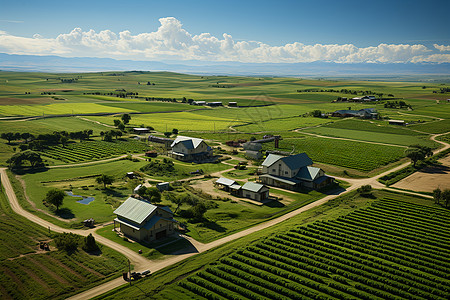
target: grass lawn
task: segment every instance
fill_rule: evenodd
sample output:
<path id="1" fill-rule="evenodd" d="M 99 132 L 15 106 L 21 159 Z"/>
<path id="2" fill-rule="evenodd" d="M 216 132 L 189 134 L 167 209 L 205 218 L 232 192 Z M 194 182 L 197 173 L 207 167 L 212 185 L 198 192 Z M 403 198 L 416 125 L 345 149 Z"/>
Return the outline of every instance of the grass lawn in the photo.
<path id="1" fill-rule="evenodd" d="M 134 162 L 127 160 L 122 160 L 85 166 L 49 169 L 43 172 L 29 173 L 21 176 L 25 183 L 27 195 L 37 208 L 45 211 L 52 215 L 56 212 L 48 208 L 41 203 L 49 189 L 56 188 L 67 190 L 71 189 L 75 195 L 92 196 L 96 199 L 88 205 L 77 203 L 80 198 L 66 196 L 58 214 L 60 217 L 68 219 L 71 222 L 57 222 L 61 226 L 80 226 L 82 220 L 93 217 L 97 223 L 107 222 L 112 220 L 114 216 L 112 213 L 114 209 L 132 193 L 131 188 L 126 186 L 123 180 L 126 172 L 137 171 L 146 163 L 142 161 Z M 113 176 L 117 181 L 112 188 L 105 189 L 95 182 L 95 177 L 101 174 L 105 174 Z"/>

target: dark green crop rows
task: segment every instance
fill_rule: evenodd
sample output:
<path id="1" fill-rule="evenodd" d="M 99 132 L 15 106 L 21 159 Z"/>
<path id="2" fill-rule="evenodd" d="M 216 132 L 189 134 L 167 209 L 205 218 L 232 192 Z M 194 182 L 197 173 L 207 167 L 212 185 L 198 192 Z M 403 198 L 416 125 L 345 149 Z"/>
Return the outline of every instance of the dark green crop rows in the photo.
<path id="1" fill-rule="evenodd" d="M 219 263 L 209 266 L 205 269 L 180 281 L 178 285 L 206 299 L 450 299 L 450 213 L 443 209 L 427 207 L 386 198 L 375 202 L 367 209 L 356 211 L 344 217 L 331 221 L 316 222 L 264 240 L 221 259 Z"/>
<path id="2" fill-rule="evenodd" d="M 97 141 L 85 141 L 83 142 L 70 144 L 65 147 L 59 146 L 53 146 L 41 153 L 41 155 L 45 156 L 68 163 L 72 163 L 106 158 L 127 153 L 140 153 L 148 150 L 148 146 L 144 143 L 136 141 L 128 141 L 118 140 L 113 142 Z"/>

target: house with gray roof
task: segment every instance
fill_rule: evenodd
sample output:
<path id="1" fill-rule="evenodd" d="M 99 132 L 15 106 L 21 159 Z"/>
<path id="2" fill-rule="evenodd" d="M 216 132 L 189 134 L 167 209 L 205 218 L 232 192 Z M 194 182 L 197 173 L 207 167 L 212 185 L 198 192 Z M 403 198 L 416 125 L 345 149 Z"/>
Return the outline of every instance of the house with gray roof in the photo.
<path id="1" fill-rule="evenodd" d="M 148 242 L 165 237 L 174 233 L 176 221 L 173 218 L 173 212 L 166 206 L 156 206 L 145 200 L 130 197 L 113 212 L 118 216 L 114 219 L 114 230 L 116 230 L 116 224 L 119 225 L 118 229 L 126 236 L 138 241 Z"/>
<path id="2" fill-rule="evenodd" d="M 200 162 L 209 159 L 213 156 L 213 151 L 211 147 L 207 145 L 203 139 L 183 136 L 178 136 L 171 145 L 172 150 L 169 152 L 169 156 L 178 160 L 185 161 L 196 161 Z"/>
<path id="3" fill-rule="evenodd" d="M 313 189 L 319 189 L 332 183 L 334 179 L 326 175 L 322 169 L 312 166 L 313 162 L 306 153 L 301 153 L 296 155 L 284 156 L 273 154 L 268 155 L 262 164 L 261 174 L 259 177 L 259 182 L 269 185 L 291 190 L 297 190 L 302 188 Z"/>

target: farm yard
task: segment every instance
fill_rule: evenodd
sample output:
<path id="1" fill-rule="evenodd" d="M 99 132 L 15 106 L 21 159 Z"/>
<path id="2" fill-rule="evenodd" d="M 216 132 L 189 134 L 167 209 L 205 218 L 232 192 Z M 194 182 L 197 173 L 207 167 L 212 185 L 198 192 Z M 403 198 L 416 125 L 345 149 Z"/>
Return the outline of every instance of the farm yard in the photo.
<path id="1" fill-rule="evenodd" d="M 70 231 L 83 227 L 82 220 L 93 218 L 98 228 L 97 237 L 121 247 L 121 252 L 129 257 L 141 251 L 136 269 L 163 265 L 170 267 L 136 283 L 136 288 L 119 288 L 99 298 L 218 299 L 311 298 L 445 299 L 449 297 L 450 241 L 447 225 L 450 218 L 446 204 L 434 204 L 429 198 L 438 183 L 446 180 L 440 172 L 431 174 L 432 179 L 419 184 L 428 186 L 414 195 L 408 195 L 414 188 L 402 186 L 404 194 L 380 190 L 383 186 L 375 179 L 393 169 L 412 167 L 407 156 L 413 144 L 429 152 L 442 150 L 448 141 L 450 104 L 434 99 L 433 91 L 445 85 L 439 76 L 427 83 L 427 89 L 418 81 L 376 80 L 217 76 L 201 76 L 159 72 L 113 72 L 70 74 L 78 81 L 70 83 L 60 80 L 60 74 L 0 72 L 0 165 L 12 168 L 9 176 L 21 207 L 60 228 Z M 0 285 L 0 294 L 22 299 L 27 292 L 34 298 L 64 298 L 120 275 L 126 265 L 125 258 L 105 247 L 100 256 L 90 255 L 80 250 L 70 256 L 55 250 L 43 253 L 35 246 L 54 237 L 48 230 L 9 218 L 11 210 L 5 213 L 1 259 L 1 282 L 14 282 L 12 286 Z M 337 185 L 318 191 L 304 189 L 296 192 L 270 187 L 273 201 L 260 205 L 227 194 L 212 185 L 222 175 L 235 180 L 240 184 L 255 181 L 267 151 L 289 154 L 306 153 L 318 167 L 337 179 Z M 152 202 L 170 208 L 183 233 L 182 239 L 172 237 L 161 247 L 129 240 L 111 230 L 115 211 L 127 198 L 142 193 L 135 190 L 140 183 L 159 194 Z M 147 141 L 147 135 L 137 135 L 135 127 L 146 127 L 155 137 L 175 139 L 179 135 L 201 138 L 213 148 L 214 158 L 204 163 L 178 161 L 168 154 L 167 144 Z M 232 141 L 262 139 L 268 135 L 281 135 L 278 146 L 273 141 L 262 144 L 262 160 L 253 160 Z M 354 90 L 361 94 L 371 90 L 392 97 L 372 102 L 344 102 L 336 99 L 346 95 L 342 90 Z M 379 116 L 372 119 L 342 118 L 331 115 L 338 110 L 357 110 L 374 108 Z M 72 193 L 78 197 L 66 195 L 60 207 L 47 202 L 47 193 L 54 189 Z M 420 158 L 412 176 L 426 172 L 421 161 L 435 158 Z M 353 191 L 368 183 L 374 187 L 368 195 Z M 223 106 L 190 105 L 193 101 L 222 102 Z M 155 187 L 160 182 L 170 182 L 170 190 L 159 192 Z M 23 233 L 27 226 L 34 228 L 24 235 L 11 236 L 7 228 Z M 405 126 L 388 124 L 390 119 L 405 120 Z M 402 100 L 408 106 L 396 107 L 388 102 Z M 178 265 L 173 263 L 182 255 L 192 256 Z M 240 241 L 234 236 L 249 231 Z M 85 204 L 78 202 L 81 198 L 94 200 Z M 12 249 L 8 239 L 18 240 Z M 97 180 L 103 177 L 110 178 L 112 182 Z M 116 279 L 114 285 L 125 283 Z"/>

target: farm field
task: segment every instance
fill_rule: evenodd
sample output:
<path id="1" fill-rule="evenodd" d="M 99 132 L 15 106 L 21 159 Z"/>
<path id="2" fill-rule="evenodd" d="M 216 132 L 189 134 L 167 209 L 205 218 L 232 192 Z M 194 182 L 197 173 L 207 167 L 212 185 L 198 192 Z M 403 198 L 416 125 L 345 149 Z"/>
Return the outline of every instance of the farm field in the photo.
<path id="1" fill-rule="evenodd" d="M 384 299 L 411 298 L 444 299 L 450 297 L 449 281 L 450 260 L 444 258 L 449 256 L 450 238 L 447 229 L 450 218 L 448 210 L 431 208 L 387 198 L 373 202 L 369 208 L 357 211 L 332 221 L 318 222 L 291 230 L 284 234 L 279 234 L 239 250 L 229 256 L 221 258 L 218 263 L 207 267 L 203 270 L 180 281 L 178 285 L 196 295 L 210 299 L 217 298 L 238 299 L 276 298 L 280 297 L 295 298 L 307 297 L 346 298 L 357 298 L 378 297 Z M 401 222 L 397 221 L 399 216 L 403 218 Z"/>
<path id="2" fill-rule="evenodd" d="M 385 133 L 372 132 L 368 133 L 367 131 L 335 128 L 317 127 L 315 128 L 307 129 L 300 131 L 303 132 L 312 133 L 325 136 L 347 138 L 354 140 L 368 141 L 373 142 L 390 144 L 395 145 L 408 146 L 417 144 L 420 145 L 427 146 L 431 148 L 437 148 L 439 144 L 430 140 L 428 135 L 405 135 Z"/>
<path id="3" fill-rule="evenodd" d="M 55 146 L 51 146 L 47 149 L 40 152 L 41 155 L 52 159 L 58 163 L 75 163 L 102 159 L 128 153 L 143 153 L 149 149 L 148 145 L 142 142 L 131 140 L 125 140 L 122 139 L 118 140 L 114 140 L 110 142 L 102 141 L 87 141 L 69 144 L 65 147 L 59 145 Z"/>
<path id="4" fill-rule="evenodd" d="M 301 138 L 287 138 L 280 141 L 279 146 L 281 150 L 290 152 L 294 149 L 296 153 L 306 152 L 310 158 L 314 161 L 367 172 L 398 160 L 404 156 L 404 148 L 396 146 L 387 146 L 354 141 L 340 140 L 308 136 Z M 271 150 L 272 145 L 267 147 Z M 371 155 L 368 157 L 368 152 Z"/>
<path id="5" fill-rule="evenodd" d="M 442 272 L 442 267 L 448 266 L 448 261 L 441 258 L 449 255 L 447 234 L 441 225 L 450 218 L 449 212 L 428 199 L 386 191 L 375 190 L 372 198 L 363 197 L 355 193 L 349 193 L 261 232 L 254 233 L 208 252 L 197 255 L 154 274 L 151 279 L 138 282 L 134 288 L 123 287 L 102 295 L 95 299 L 119 299 L 125 297 L 137 297 L 145 295 L 154 299 L 236 299 L 295 298 L 319 296 L 323 298 L 369 298 L 396 299 L 422 297 L 429 299 L 448 299 L 448 272 Z M 416 258 L 420 253 L 426 257 L 422 260 Z"/>
<path id="6" fill-rule="evenodd" d="M 80 249 L 71 255 L 55 250 L 51 242 L 50 247 L 51 251 L 47 252 L 39 249 L 39 241 L 51 241 L 53 233 L 42 227 L 38 226 L 24 218 L 13 213 L 2 190 L 0 194 L 0 212 L 2 216 L 0 222 L 0 232 L 2 237 L 0 241 L 0 299 L 49 299 L 62 299 L 106 281 L 118 275 L 126 265 L 125 258 L 107 247 L 103 247 L 101 255 L 90 255 Z"/>

